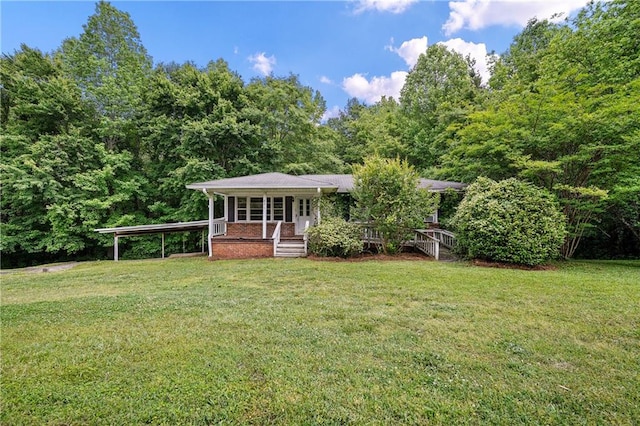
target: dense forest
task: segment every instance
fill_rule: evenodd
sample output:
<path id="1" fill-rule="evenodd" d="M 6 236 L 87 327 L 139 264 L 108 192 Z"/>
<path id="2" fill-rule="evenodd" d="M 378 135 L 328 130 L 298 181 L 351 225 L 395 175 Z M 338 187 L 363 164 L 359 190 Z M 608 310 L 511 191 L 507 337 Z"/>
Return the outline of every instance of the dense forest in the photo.
<path id="1" fill-rule="evenodd" d="M 274 171 L 296 174 L 317 173 L 347 173 L 371 154 L 408 160 L 424 177 L 472 182 L 481 175 L 496 180 L 517 177 L 555 193 L 568 220 L 569 235 L 563 247 L 564 257 L 640 257 L 640 1 L 614 1 L 589 4 L 573 18 L 560 23 L 532 19 L 503 54 L 493 56 L 490 81 L 483 85 L 472 60 L 437 44 L 429 46 L 409 73 L 399 99 L 385 98 L 370 106 L 352 98 L 337 117 L 321 122 L 326 106 L 320 92 L 302 84 L 296 75 L 263 77 L 246 82 L 220 58 L 203 68 L 190 63 L 153 64 L 129 15 L 101 1 L 79 37 L 66 39 L 56 51 L 48 53 L 26 46 L 1 58 L 1 236 L 2 268 L 73 258 L 106 258 L 113 239 L 92 231 L 100 227 L 206 219 L 206 198 L 184 186 L 192 182 Z M 126 257 L 149 255 L 160 250 L 156 240 L 146 238 L 124 247 Z M 175 247 L 196 245 L 200 236 L 176 235 L 168 242 Z"/>

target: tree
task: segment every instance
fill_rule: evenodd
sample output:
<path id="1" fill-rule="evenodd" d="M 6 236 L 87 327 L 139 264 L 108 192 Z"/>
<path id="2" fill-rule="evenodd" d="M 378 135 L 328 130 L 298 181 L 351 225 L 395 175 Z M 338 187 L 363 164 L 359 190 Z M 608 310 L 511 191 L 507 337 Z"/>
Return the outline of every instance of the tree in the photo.
<path id="1" fill-rule="evenodd" d="M 320 121 L 325 110 L 325 102 L 319 92 L 301 84 L 297 76 L 291 75 L 287 77 L 268 76 L 262 79 L 254 79 L 247 86 L 247 96 L 256 115 L 259 119 L 261 142 L 269 156 L 265 160 L 264 169 L 296 174 L 333 172 L 342 170 L 341 161 L 337 158 L 332 137 L 324 138 L 320 126 Z"/>
<path id="2" fill-rule="evenodd" d="M 498 182 L 485 178 L 479 178 L 467 188 L 465 196 L 451 222 L 457 237 L 457 250 L 466 257 L 534 266 L 544 263 L 558 256 L 565 234 L 565 220 L 554 197 L 548 192 L 529 183 L 519 181 L 513 178 Z"/>
<path id="3" fill-rule="evenodd" d="M 353 196 L 356 202 L 354 217 L 370 224 L 380 233 L 382 240 L 382 249 L 384 253 L 395 253 L 401 249 L 402 242 L 411 237 L 414 229 L 423 227 L 425 218 L 437 209 L 438 199 L 437 195 L 419 187 L 419 177 L 414 168 L 405 161 L 385 159 L 378 156 L 374 156 L 366 159 L 363 165 L 354 165 L 354 187 Z"/>
<path id="4" fill-rule="evenodd" d="M 151 71 L 152 61 L 141 42 L 137 28 L 127 13 L 120 11 L 107 2 L 101 1 L 96 4 L 95 14 L 90 17 L 79 38 L 69 38 L 63 42 L 59 55 L 67 75 L 75 79 L 85 98 L 95 106 L 101 123 L 97 130 L 108 149 L 127 149 L 136 151 L 138 142 L 136 134 L 136 127 L 133 120 L 142 107 L 142 96 L 146 89 L 146 83 Z"/>
<path id="5" fill-rule="evenodd" d="M 573 257 L 583 236 L 595 230 L 595 226 L 607 209 L 607 192 L 638 171 L 637 153 L 640 149 L 640 141 L 637 136 L 640 124 L 634 117 L 640 116 L 640 68 L 638 64 L 639 46 L 628 41 L 636 32 L 640 14 L 637 4 L 614 1 L 606 5 L 590 4 L 573 22 L 573 27 L 531 26 L 524 31 L 539 30 L 534 40 L 543 40 L 533 54 L 525 55 L 518 43 L 524 36 L 517 38 L 510 55 L 519 52 L 513 71 L 524 75 L 510 79 L 493 94 L 484 109 L 470 114 L 464 126 L 455 129 L 456 136 L 443 160 L 443 174 L 449 178 L 470 181 L 479 175 L 501 180 L 516 176 L 556 193 L 568 220 L 568 236 L 563 249 L 564 257 Z M 619 74 L 613 75 L 609 72 L 610 64 L 622 61 Z M 610 56 L 611 51 L 620 56 L 617 60 Z"/>
<path id="6" fill-rule="evenodd" d="M 444 45 L 436 44 L 428 47 L 425 53 L 421 54 L 416 64 L 409 74 L 401 91 L 400 104 L 405 115 L 409 118 L 405 137 L 407 141 L 409 161 L 421 170 L 426 170 L 439 164 L 439 158 L 447 149 L 447 139 L 440 136 L 449 125 L 463 121 L 478 97 L 478 83 L 470 62 L 457 53 L 450 50 Z"/>

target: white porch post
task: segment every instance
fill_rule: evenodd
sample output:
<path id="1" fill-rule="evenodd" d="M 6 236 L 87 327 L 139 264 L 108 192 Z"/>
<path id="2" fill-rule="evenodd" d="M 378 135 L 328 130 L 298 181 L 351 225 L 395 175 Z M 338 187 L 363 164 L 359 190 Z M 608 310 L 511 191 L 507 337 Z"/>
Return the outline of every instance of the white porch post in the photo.
<path id="1" fill-rule="evenodd" d="M 321 216 L 320 209 L 321 199 L 322 195 L 321 188 L 318 188 L 317 190 L 319 194 L 317 206 L 316 216 L 317 218 L 317 224 L 319 225 L 321 222 Z"/>
<path id="2" fill-rule="evenodd" d="M 118 249 L 118 238 L 119 238 L 117 234 L 114 234 L 114 261 L 118 261 L 119 256 Z"/>
<path id="3" fill-rule="evenodd" d="M 267 199 L 266 194 L 263 194 L 263 202 L 262 223 L 262 238 L 265 239 L 267 238 Z"/>
<path id="4" fill-rule="evenodd" d="M 165 234 L 163 231 L 161 240 L 162 248 L 162 259 L 166 258 L 165 257 Z"/>
<path id="5" fill-rule="evenodd" d="M 209 220 L 208 243 L 208 253 L 209 257 L 213 257 L 212 246 L 212 239 L 214 231 L 214 195 L 209 193 L 205 190 L 202 191 L 208 196 L 209 200 Z"/>

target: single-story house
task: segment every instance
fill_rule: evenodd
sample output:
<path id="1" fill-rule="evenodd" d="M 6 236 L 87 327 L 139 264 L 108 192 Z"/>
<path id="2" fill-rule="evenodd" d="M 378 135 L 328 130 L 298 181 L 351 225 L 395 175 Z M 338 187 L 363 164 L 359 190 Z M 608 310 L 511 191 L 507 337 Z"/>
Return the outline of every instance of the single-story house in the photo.
<path id="1" fill-rule="evenodd" d="M 306 254 L 306 242 L 304 235 L 307 228 L 320 220 L 320 211 L 315 200 L 329 194 L 348 194 L 354 189 L 354 176 L 347 174 L 307 175 L 296 176 L 280 173 L 265 173 L 261 174 L 195 183 L 185 186 L 189 189 L 201 191 L 209 198 L 208 237 L 208 255 L 213 258 L 237 258 L 283 256 L 301 256 Z M 421 179 L 419 186 L 434 192 L 443 192 L 448 189 L 461 190 L 466 186 L 462 183 Z M 215 218 L 216 199 L 222 197 L 224 205 L 222 217 Z M 433 218 L 437 221 L 437 212 Z"/>

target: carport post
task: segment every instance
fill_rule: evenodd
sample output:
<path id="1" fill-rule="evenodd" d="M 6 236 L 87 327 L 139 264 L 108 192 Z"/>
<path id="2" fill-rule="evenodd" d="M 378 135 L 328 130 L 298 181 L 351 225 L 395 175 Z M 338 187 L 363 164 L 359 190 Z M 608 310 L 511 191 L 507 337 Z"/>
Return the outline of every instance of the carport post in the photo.
<path id="1" fill-rule="evenodd" d="M 114 261 L 118 261 L 118 236 L 115 232 L 114 235 Z"/>

